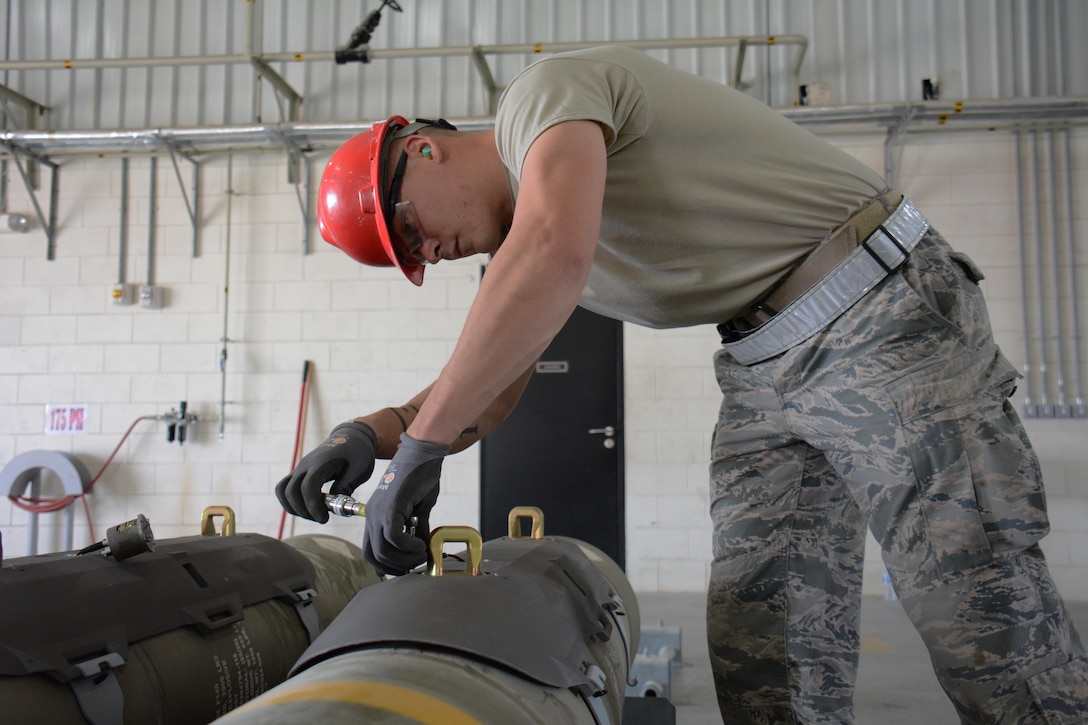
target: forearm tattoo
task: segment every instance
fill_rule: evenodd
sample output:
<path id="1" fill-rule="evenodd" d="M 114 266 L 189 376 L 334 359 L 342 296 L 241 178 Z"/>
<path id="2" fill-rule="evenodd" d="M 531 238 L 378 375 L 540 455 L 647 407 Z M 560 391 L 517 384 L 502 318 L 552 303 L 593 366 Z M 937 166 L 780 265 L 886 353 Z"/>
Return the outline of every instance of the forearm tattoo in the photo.
<path id="1" fill-rule="evenodd" d="M 408 424 L 405 419 L 396 408 L 391 407 L 387 408 L 397 417 L 402 427 L 403 432 L 407 430 Z"/>
<path id="2" fill-rule="evenodd" d="M 412 420 L 418 413 L 420 408 L 410 403 L 398 408 L 391 407 L 387 408 L 396 416 L 402 427 L 402 431 L 406 432 L 411 421 L 405 416 L 410 413 Z"/>

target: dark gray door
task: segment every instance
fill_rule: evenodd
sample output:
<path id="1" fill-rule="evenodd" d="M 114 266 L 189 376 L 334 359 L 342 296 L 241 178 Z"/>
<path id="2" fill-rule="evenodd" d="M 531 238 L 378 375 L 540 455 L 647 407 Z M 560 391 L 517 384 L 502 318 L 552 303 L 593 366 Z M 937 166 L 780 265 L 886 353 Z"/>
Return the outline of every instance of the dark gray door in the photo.
<path id="1" fill-rule="evenodd" d="M 508 512 L 517 505 L 537 506 L 544 512 L 544 535 L 572 536 L 596 546 L 624 567 L 624 528 L 622 323 L 578 308 L 545 352 L 518 405 L 501 427 L 481 441 L 481 532 L 485 541 L 508 535 Z"/>

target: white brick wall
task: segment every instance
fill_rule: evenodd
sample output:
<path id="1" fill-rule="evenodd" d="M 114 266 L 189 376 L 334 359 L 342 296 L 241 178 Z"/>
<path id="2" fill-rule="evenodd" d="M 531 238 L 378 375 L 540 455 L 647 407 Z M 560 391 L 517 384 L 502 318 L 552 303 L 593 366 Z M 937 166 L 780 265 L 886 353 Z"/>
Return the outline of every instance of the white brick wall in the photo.
<path id="1" fill-rule="evenodd" d="M 279 156 L 236 157 L 229 182 L 225 159 L 204 164 L 200 256 L 193 259 L 188 217 L 170 164 L 159 163 L 155 281 L 168 289 L 163 310 L 114 306 L 108 288 L 117 281 L 120 161 L 107 159 L 66 162 L 62 167 L 57 260 L 48 263 L 44 233 L 0 234 L 0 467 L 21 452 L 37 449 L 69 450 L 85 461 L 94 475 L 137 416 L 164 413 L 184 398 L 202 419 L 184 446 L 166 443 L 163 422 L 140 422 L 89 498 L 97 538 L 109 526 L 144 512 L 160 539 L 196 533 L 201 510 L 210 504 L 227 504 L 237 511 L 240 529 L 276 535 L 281 511 L 270 490 L 289 469 L 304 359 L 314 363 L 305 448 L 309 450 L 340 420 L 406 399 L 433 379 L 451 351 L 479 280 L 480 259 L 429 267 L 426 286 L 416 289 L 393 272 L 354 265 L 312 233 L 314 252 L 302 256 L 300 208 Z M 625 326 L 628 570 L 636 590 L 701 590 L 709 572 L 710 531 L 707 513 L 707 457 L 719 400 L 711 368 L 717 335 L 711 326 L 656 332 Z M 901 156 L 900 185 L 956 246 L 972 255 L 989 276 L 984 284 L 999 339 L 1014 364 L 1023 362 L 1012 145 L 1006 133 L 911 135 Z M 1088 421 L 1035 420 L 1027 422 L 1048 479 L 1053 532 L 1043 543 L 1059 585 L 1069 598 L 1088 599 L 1088 449 Z M 474 449 L 447 460 L 442 495 L 432 523 L 478 523 L 478 457 Z M 145 282 L 148 208 L 147 160 L 131 160 L 127 281 Z M 218 437 L 224 268 L 227 187 L 233 188 L 225 419 L 222 442 Z M 83 403 L 89 406 L 89 433 L 81 436 L 44 436 L 46 403 Z M 0 528 L 8 558 L 26 553 L 28 513 L 0 498 Z M 884 154 L 880 136 L 832 139 L 881 172 Z M 362 522 L 340 519 L 325 527 L 292 520 L 295 532 L 324 530 L 357 541 Z M 43 514 L 40 551 L 61 548 L 60 514 Z M 1080 238 L 1088 231 L 1088 188 L 1082 166 L 1075 170 Z M 867 563 L 866 591 L 880 592 L 880 562 L 874 555 Z M 9 209 L 28 212 L 32 209 L 20 184 L 12 183 Z M 82 510 L 76 510 L 75 546 L 89 542 Z M 1086 158 L 1088 135 L 1078 131 L 1075 160 Z"/>

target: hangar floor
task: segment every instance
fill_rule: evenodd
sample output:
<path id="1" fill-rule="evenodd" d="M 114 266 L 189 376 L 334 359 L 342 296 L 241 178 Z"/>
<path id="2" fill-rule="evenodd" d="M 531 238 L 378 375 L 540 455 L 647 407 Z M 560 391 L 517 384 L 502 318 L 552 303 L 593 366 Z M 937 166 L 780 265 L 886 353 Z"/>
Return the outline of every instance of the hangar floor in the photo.
<path id="1" fill-rule="evenodd" d="M 936 680 L 920 638 L 897 602 L 885 602 L 882 597 L 866 596 L 862 608 L 862 651 L 855 701 L 857 725 L 957 725 L 959 720 Z M 638 593 L 641 621 L 644 626 L 656 626 L 660 620 L 668 628 L 679 627 L 681 638 L 681 664 L 672 668 L 670 700 L 676 708 L 676 725 L 713 725 L 720 723 L 710 671 L 705 640 L 704 597 L 702 593 Z M 1088 631 L 1088 602 L 1067 602 L 1083 639 Z"/>

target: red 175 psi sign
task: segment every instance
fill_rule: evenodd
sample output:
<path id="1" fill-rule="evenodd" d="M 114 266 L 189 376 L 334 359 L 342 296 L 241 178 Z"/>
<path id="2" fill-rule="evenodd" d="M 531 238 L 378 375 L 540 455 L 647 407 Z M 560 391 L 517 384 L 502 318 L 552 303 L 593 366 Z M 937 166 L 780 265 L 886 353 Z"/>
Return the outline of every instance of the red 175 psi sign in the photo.
<path id="1" fill-rule="evenodd" d="M 46 405 L 45 434 L 82 434 L 87 432 L 87 405 L 54 405 Z"/>

